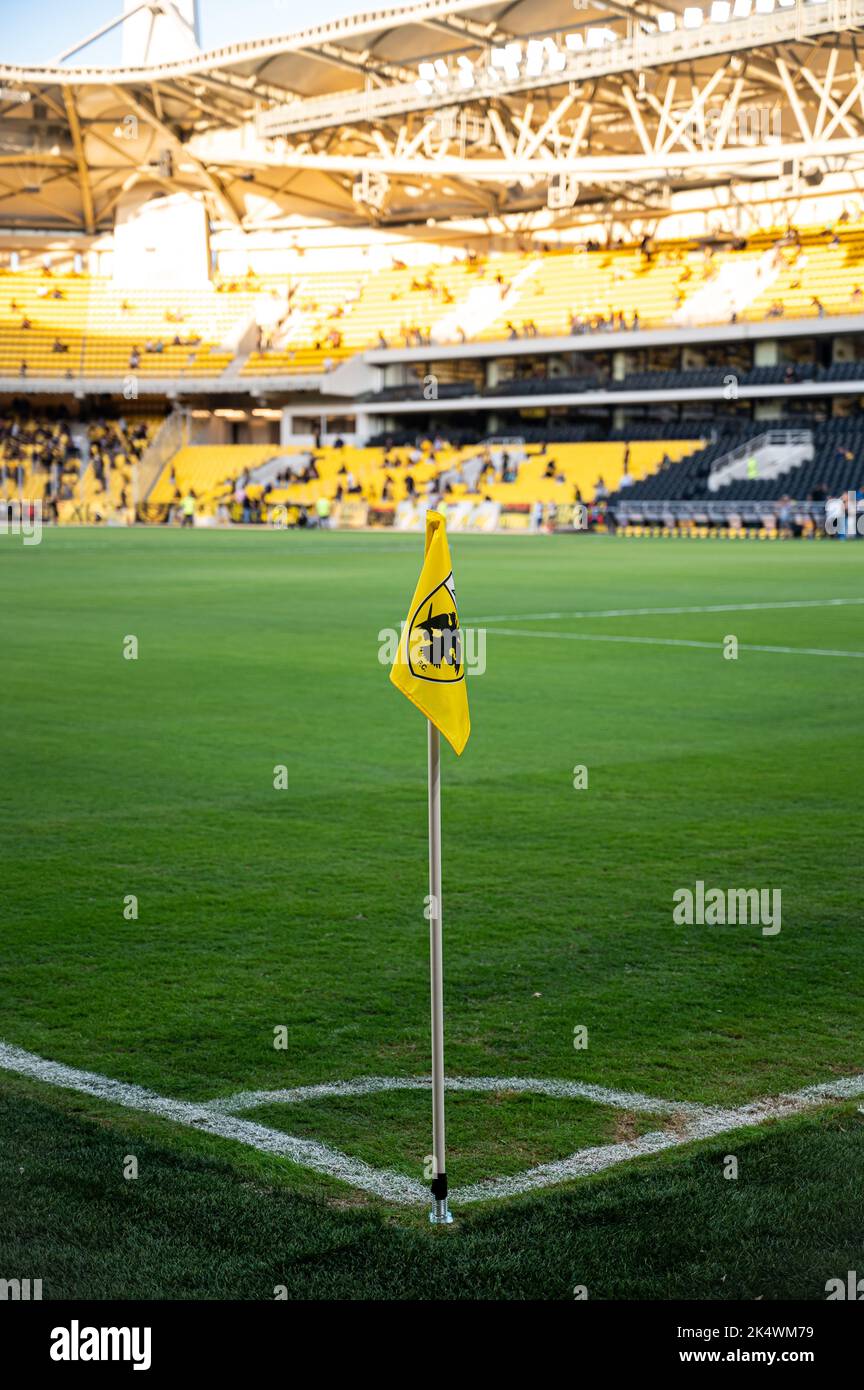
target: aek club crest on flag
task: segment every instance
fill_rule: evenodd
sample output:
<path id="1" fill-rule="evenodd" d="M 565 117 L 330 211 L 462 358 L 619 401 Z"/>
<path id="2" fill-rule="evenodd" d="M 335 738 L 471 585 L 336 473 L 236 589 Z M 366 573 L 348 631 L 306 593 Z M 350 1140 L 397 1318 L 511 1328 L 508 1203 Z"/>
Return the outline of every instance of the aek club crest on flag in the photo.
<path id="1" fill-rule="evenodd" d="M 410 672 L 420 679 L 434 681 L 457 681 L 465 678 L 461 630 L 459 626 L 452 572 L 419 606 L 411 619 L 407 637 L 407 654 Z"/>
<path id="2" fill-rule="evenodd" d="M 447 739 L 457 754 L 461 754 L 468 740 L 470 725 L 465 677 L 464 651 L 444 516 L 430 510 L 426 515 L 426 542 L 423 568 L 410 607 L 390 676 L 392 683 L 406 695 Z"/>

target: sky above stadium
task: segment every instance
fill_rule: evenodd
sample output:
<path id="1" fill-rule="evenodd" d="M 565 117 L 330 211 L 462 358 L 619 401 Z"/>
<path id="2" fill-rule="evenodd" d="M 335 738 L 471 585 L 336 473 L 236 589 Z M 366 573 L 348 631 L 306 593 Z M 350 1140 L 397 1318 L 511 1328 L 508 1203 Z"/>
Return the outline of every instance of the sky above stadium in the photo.
<path id="1" fill-rule="evenodd" d="M 29 0 L 0 0 L 0 62 L 46 64 L 121 13 L 124 0 L 74 0 L 43 0 L 36 6 Z M 208 49 L 243 40 L 287 33 L 367 10 L 390 8 L 407 0 L 298 0 L 221 0 L 198 0 L 202 48 Z M 120 62 L 120 33 L 116 29 L 69 62 L 112 65 Z"/>

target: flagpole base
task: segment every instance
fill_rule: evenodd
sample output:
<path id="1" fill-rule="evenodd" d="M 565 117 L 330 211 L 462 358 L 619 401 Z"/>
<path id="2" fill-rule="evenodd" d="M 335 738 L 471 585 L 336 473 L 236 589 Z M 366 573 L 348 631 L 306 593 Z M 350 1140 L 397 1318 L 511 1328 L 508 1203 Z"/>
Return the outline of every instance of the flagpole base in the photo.
<path id="1" fill-rule="evenodd" d="M 448 1200 L 445 1196 L 444 1198 L 433 1198 L 432 1205 L 429 1215 L 429 1220 L 431 1224 L 452 1224 L 454 1219 L 451 1211 L 449 1209 Z"/>

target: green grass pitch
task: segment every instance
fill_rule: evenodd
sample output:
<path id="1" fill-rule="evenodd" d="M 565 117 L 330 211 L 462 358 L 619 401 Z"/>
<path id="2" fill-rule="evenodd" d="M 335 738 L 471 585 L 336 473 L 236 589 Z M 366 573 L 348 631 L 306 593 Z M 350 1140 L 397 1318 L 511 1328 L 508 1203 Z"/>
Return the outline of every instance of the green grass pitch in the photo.
<path id="1" fill-rule="evenodd" d="M 412 1076 L 429 1071 L 425 733 L 422 717 L 389 685 L 378 634 L 402 621 L 422 562 L 420 536 L 135 531 L 47 530 L 39 547 L 0 537 L 4 837 L 0 950 L 0 1039 L 42 1056 L 189 1101 L 364 1076 Z M 468 679 L 473 733 L 464 757 L 443 756 L 446 1055 L 450 1075 L 571 1079 L 673 1100 L 732 1105 L 862 1071 L 860 718 L 864 659 L 752 650 L 758 646 L 864 651 L 864 605 L 824 603 L 864 598 L 864 546 L 832 542 L 743 544 L 574 537 L 452 537 L 462 625 L 488 627 L 486 673 Z M 597 1297 L 820 1296 L 826 1278 L 854 1267 L 854 1240 L 838 1164 L 861 1185 L 861 1117 L 851 1105 L 734 1140 L 751 1165 L 736 1185 L 716 1178 L 729 1139 L 692 1147 L 535 1195 L 466 1209 L 449 1231 L 428 1232 L 423 1210 L 398 1209 L 282 1160 L 0 1071 L 0 1160 L 11 1250 L 39 1249 L 58 1296 L 265 1297 L 280 1283 L 294 1296 L 422 1296 L 437 1277 L 460 1295 L 570 1297 L 583 1267 Z M 448 1176 L 456 1187 L 639 1134 L 669 1121 L 592 1104 L 509 1093 L 450 1096 Z M 420 1180 L 431 1142 L 428 1094 L 390 1093 L 256 1109 L 249 1117 Z M 758 926 L 675 926 L 672 892 L 696 884 L 782 890 L 782 932 L 764 938 Z M 673 1231 L 676 1210 L 716 1222 L 716 1244 L 664 1255 L 650 1243 L 652 1207 Z M 214 1276 L 201 1229 L 182 1248 L 162 1229 L 192 1192 L 223 1272 Z M 736 1243 L 765 1224 L 784 1256 L 752 1253 L 734 1276 Z M 131 1273 L 108 1256 L 118 1243 L 145 1252 Z M 250 1190 L 259 1194 L 273 1234 L 248 1213 Z M 141 1154 L 141 1178 L 122 1181 L 124 1154 Z M 721 606 L 728 610 L 622 614 L 617 610 Z M 573 788 L 574 766 L 588 767 L 588 788 Z M 740 642 L 738 660 L 723 659 L 728 634 Z M 575 1026 L 588 1028 L 588 1048 L 573 1049 Z M 138 660 L 123 659 L 126 637 L 138 638 Z M 128 894 L 138 898 L 138 920 L 123 917 Z M 630 1233 L 610 1250 L 607 1224 Z M 287 767 L 287 790 L 273 788 L 276 766 Z"/>

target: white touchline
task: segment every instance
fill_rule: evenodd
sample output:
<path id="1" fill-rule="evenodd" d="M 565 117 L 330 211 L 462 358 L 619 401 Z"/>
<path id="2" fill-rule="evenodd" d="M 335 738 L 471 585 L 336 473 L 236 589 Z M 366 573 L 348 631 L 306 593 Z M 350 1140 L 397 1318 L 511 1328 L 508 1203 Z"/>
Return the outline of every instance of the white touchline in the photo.
<path id="1" fill-rule="evenodd" d="M 487 616 L 472 619 L 473 626 L 485 623 L 569 619 L 599 618 L 757 611 L 864 605 L 864 598 L 831 598 L 823 599 L 718 604 L 695 606 L 625 608 L 598 610 L 577 610 L 523 614 L 512 614 Z"/>
<path id="2" fill-rule="evenodd" d="M 675 647 L 699 648 L 721 652 L 724 644 L 721 640 L 714 641 L 585 633 L 557 632 L 541 632 L 529 630 L 488 627 L 484 630 L 490 634 L 532 639 L 562 640 Z M 864 652 L 846 649 L 825 649 L 738 643 L 738 652 L 758 652 L 763 653 L 864 659 Z"/>
<path id="3" fill-rule="evenodd" d="M 341 1180 L 394 1202 L 411 1205 L 426 1198 L 426 1187 L 419 1182 L 392 1171 L 374 1169 L 361 1160 L 353 1159 L 317 1141 L 293 1137 L 250 1121 L 220 1113 L 205 1103 L 185 1102 L 161 1096 L 142 1087 L 50 1061 L 16 1047 L 0 1042 L 0 1068 L 28 1076 L 62 1088 L 95 1096 L 125 1107 L 145 1112 L 221 1137 L 238 1141 L 261 1151 L 285 1157 L 298 1164 Z"/>
<path id="4" fill-rule="evenodd" d="M 0 1041 L 0 1068 L 181 1124 L 279 1156 L 403 1206 L 429 1202 L 426 1185 L 391 1170 L 377 1169 L 314 1140 L 300 1139 L 241 1118 L 230 1112 L 276 1103 L 293 1103 L 335 1096 L 354 1096 L 388 1091 L 432 1089 L 429 1077 L 369 1077 L 269 1091 L 249 1091 L 208 1102 L 185 1102 L 161 1096 L 142 1087 L 47 1060 L 18 1047 Z M 452 1191 L 453 1203 L 466 1204 L 514 1195 L 606 1169 L 626 1160 L 797 1113 L 834 1101 L 864 1097 L 864 1072 L 734 1108 L 664 1100 L 580 1082 L 531 1078 L 449 1078 L 449 1090 L 467 1092 L 531 1092 L 564 1099 L 578 1098 L 620 1109 L 677 1117 L 679 1124 L 675 1130 L 653 1131 L 631 1141 L 588 1148 L 509 1177 L 492 1178 Z"/>

